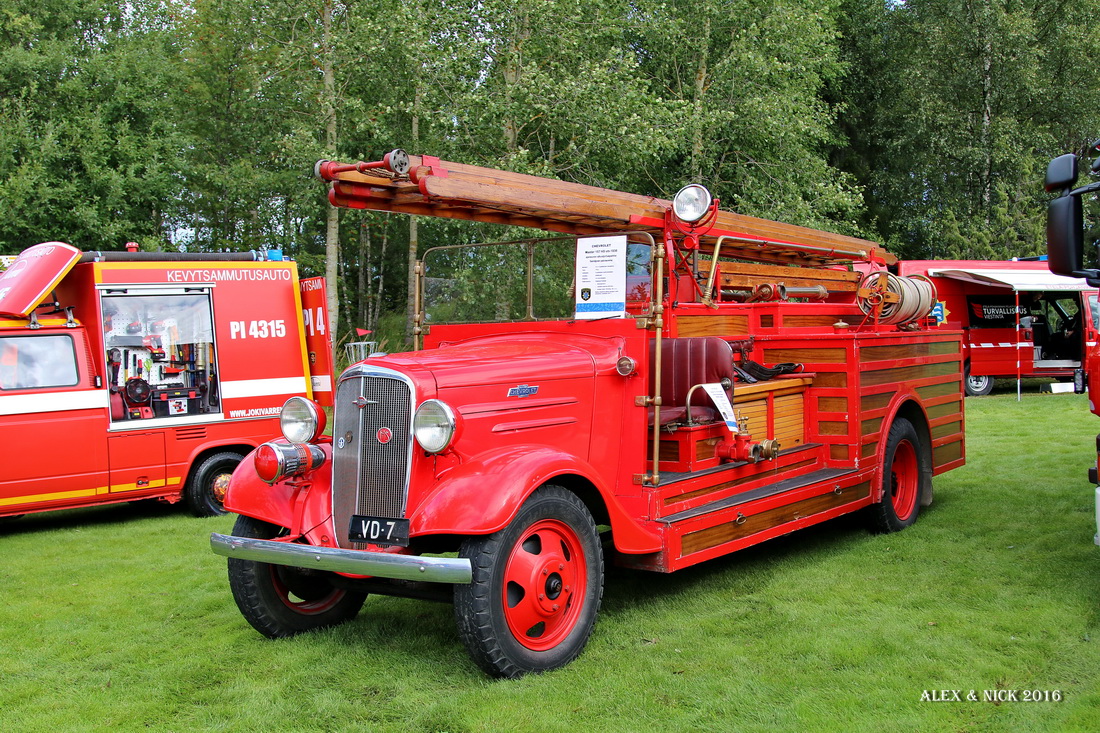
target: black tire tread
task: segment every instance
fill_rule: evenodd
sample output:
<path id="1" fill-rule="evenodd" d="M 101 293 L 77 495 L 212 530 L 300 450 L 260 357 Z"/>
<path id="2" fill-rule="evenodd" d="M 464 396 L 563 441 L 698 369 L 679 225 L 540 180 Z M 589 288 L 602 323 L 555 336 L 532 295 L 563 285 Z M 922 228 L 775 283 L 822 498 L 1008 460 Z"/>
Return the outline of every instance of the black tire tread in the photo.
<path id="1" fill-rule="evenodd" d="M 213 498 L 208 489 L 208 473 L 215 469 L 218 464 L 232 460 L 237 463 L 244 459 L 240 453 L 233 451 L 222 451 L 210 455 L 203 459 L 194 469 L 188 481 L 184 491 L 184 498 L 191 512 L 199 517 L 205 517 L 223 515 L 227 512 L 217 500 Z"/>
<path id="2" fill-rule="evenodd" d="M 883 494 L 879 502 L 868 507 L 869 524 L 872 531 L 879 534 L 897 532 L 911 525 L 917 520 L 921 506 L 921 499 L 925 486 L 931 479 L 931 467 L 926 448 L 919 432 L 907 418 L 897 417 L 890 426 L 882 467 L 882 479 L 884 483 L 889 480 L 890 469 L 895 448 L 904 439 L 909 439 L 916 453 L 918 468 L 918 485 L 914 511 L 908 519 L 903 521 L 898 518 L 888 491 L 884 488 Z"/>
<path id="3" fill-rule="evenodd" d="M 347 591 L 342 599 L 332 608 L 321 614 L 308 616 L 296 613 L 281 603 L 278 598 L 270 577 L 270 564 L 231 558 L 228 561 L 228 576 L 234 599 L 240 611 L 249 624 L 263 635 L 273 639 L 289 637 L 308 631 L 335 626 L 354 619 L 365 601 L 367 594 Z M 260 539 L 271 539 L 279 535 L 280 528 L 250 517 L 239 516 L 233 530 L 235 536 Z"/>
<path id="4" fill-rule="evenodd" d="M 480 668 L 492 676 L 513 679 L 528 673 L 538 673 L 564 666 L 577 657 L 585 646 L 597 619 L 603 591 L 604 561 L 597 527 L 584 503 L 573 493 L 557 485 L 544 485 L 528 499 L 511 525 L 493 534 L 467 538 L 459 555 L 471 559 L 474 582 L 468 585 L 456 586 L 454 607 L 457 629 L 471 657 Z M 571 639 L 569 647 L 543 652 L 538 662 L 509 654 L 506 644 L 511 641 L 494 626 L 492 597 L 497 590 L 491 581 L 497 560 L 509 552 L 504 542 L 525 529 L 525 518 L 538 510 L 541 504 L 563 502 L 566 510 L 576 512 L 575 518 L 583 525 L 573 527 L 579 538 L 594 547 L 594 554 L 586 560 L 596 567 L 594 608 L 589 619 L 578 619 L 579 636 Z"/>

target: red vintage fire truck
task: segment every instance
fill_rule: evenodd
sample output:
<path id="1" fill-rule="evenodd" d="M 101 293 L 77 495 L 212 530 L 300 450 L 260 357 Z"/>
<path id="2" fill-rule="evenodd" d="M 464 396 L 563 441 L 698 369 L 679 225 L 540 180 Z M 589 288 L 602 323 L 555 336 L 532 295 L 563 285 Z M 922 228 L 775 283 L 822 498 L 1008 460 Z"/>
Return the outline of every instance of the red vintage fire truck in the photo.
<path id="1" fill-rule="evenodd" d="M 964 388 L 967 395 L 987 395 L 992 391 L 995 378 L 1051 377 L 1062 380 L 1072 380 L 1076 372 L 1083 368 L 1087 351 L 1096 347 L 1100 308 L 1097 303 L 1097 290 L 1080 278 L 1072 278 L 1052 273 L 1045 261 L 902 260 L 896 264 L 896 273 L 907 276 L 920 275 L 929 277 L 936 287 L 937 303 L 931 315 L 940 327 L 963 331 Z"/>
<path id="2" fill-rule="evenodd" d="M 332 404 L 331 352 L 324 314 L 324 280 L 299 280 L 293 261 L 254 261 L 254 254 L 173 254 L 131 251 L 82 253 L 66 243 L 48 242 L 25 249 L 0 276 L 0 442 L 13 451 L 0 470 L 0 516 L 145 499 L 182 500 L 198 515 L 220 514 L 228 477 L 244 455 L 279 432 L 277 412 L 288 397 L 298 395 Z"/>
<path id="3" fill-rule="evenodd" d="M 880 272 L 865 277 L 847 265 L 894 258 L 870 242 L 720 211 L 704 186 L 688 186 L 671 201 L 393 152 L 378 162 L 317 165 L 333 205 L 527 227 L 566 235 L 489 244 L 435 246 L 417 264 L 417 350 L 369 358 L 346 369 L 337 382 L 332 437 L 324 436 L 324 413 L 306 399 L 290 399 L 281 416 L 284 438 L 263 445 L 233 474 L 225 506 L 241 515 L 231 535 L 213 534 L 213 551 L 228 557 L 229 585 L 244 618 L 265 636 L 278 637 L 349 621 L 371 592 L 453 600 L 458 631 L 471 656 L 487 673 L 508 678 L 560 667 L 579 655 L 593 628 L 603 591 L 605 558 L 631 568 L 669 573 L 847 513 L 861 511 L 877 531 L 902 530 L 932 499 L 932 477 L 965 462 L 960 332 L 926 326 L 933 299 L 928 281 Z"/>
<path id="4" fill-rule="evenodd" d="M 1045 183 L 1045 191 L 1059 194 L 1048 204 L 1047 241 L 1049 266 L 1052 272 L 1069 277 L 1082 277 L 1092 287 L 1100 287 L 1100 269 L 1085 268 L 1084 223 L 1082 197 L 1100 191 L 1100 181 L 1074 189 L 1078 176 L 1078 155 L 1066 154 L 1053 159 L 1048 166 Z M 1092 348 L 1087 354 L 1083 380 L 1087 386 L 1090 410 L 1100 416 L 1100 349 Z M 1100 484 L 1100 434 L 1096 440 L 1097 455 L 1095 464 L 1088 469 L 1088 478 L 1095 485 Z M 1100 485 L 1095 490 L 1095 518 L 1097 530 L 1093 541 L 1100 546 Z M 1100 157 L 1091 166 L 1092 173 L 1100 173 Z"/>

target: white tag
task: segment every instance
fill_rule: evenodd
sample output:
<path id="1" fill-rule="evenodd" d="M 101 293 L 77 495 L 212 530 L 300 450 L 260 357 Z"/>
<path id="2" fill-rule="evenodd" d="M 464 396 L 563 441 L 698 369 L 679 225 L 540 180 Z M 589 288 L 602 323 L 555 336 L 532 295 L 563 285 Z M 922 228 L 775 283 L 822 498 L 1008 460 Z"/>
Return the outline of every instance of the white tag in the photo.
<path id="1" fill-rule="evenodd" d="M 730 430 L 735 433 L 739 431 L 738 423 L 737 423 L 733 408 L 727 394 L 720 383 L 706 383 L 701 385 L 707 393 L 721 414 L 723 419 Z"/>

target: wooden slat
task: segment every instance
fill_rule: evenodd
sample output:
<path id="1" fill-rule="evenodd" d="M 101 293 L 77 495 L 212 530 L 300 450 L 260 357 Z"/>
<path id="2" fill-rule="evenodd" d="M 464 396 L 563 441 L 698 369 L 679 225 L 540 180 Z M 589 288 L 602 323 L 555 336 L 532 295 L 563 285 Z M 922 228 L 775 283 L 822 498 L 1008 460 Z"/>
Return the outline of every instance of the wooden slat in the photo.
<path id="1" fill-rule="evenodd" d="M 802 391 L 813 381 L 813 377 L 797 377 L 789 379 L 761 381 L 753 384 L 736 384 L 734 391 L 735 403 L 739 398 L 758 395 L 769 392 L 780 392 L 793 390 Z"/>
<path id="2" fill-rule="evenodd" d="M 735 262 L 720 262 L 720 273 L 719 280 L 723 288 L 751 288 L 762 283 L 782 283 L 789 287 L 810 287 L 819 285 L 823 286 L 830 292 L 856 292 L 861 277 L 860 273 L 841 270 Z M 711 266 L 712 259 L 701 259 L 700 270 L 709 274 Z"/>
<path id="3" fill-rule="evenodd" d="M 860 349 L 859 358 L 861 363 L 876 361 L 895 361 L 910 358 L 952 354 L 958 354 L 960 346 L 959 341 L 955 340 L 950 341 L 913 343 L 884 346 L 864 347 Z"/>
<path id="4" fill-rule="evenodd" d="M 866 497 L 870 494 L 870 483 L 866 482 L 853 487 L 845 488 L 840 494 L 829 492 L 773 509 L 749 516 L 739 524 L 735 521 L 730 521 L 707 528 L 685 534 L 681 539 L 681 555 L 684 556 L 762 531 L 766 529 L 784 524 L 853 502 Z"/>
<path id="5" fill-rule="evenodd" d="M 714 336 L 731 337 L 748 334 L 748 315 L 732 315 L 715 312 L 715 315 L 688 316 L 678 315 L 675 320 L 677 335 L 681 337 L 698 336 Z"/>

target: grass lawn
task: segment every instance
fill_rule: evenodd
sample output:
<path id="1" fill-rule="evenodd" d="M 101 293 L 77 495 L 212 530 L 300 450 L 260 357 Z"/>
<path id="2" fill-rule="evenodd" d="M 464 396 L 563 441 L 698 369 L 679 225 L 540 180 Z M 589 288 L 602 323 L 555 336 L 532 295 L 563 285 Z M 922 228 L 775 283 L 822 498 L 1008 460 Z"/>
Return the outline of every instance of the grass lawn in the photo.
<path id="1" fill-rule="evenodd" d="M 1100 424 L 1081 396 L 1040 394 L 1031 385 L 1020 403 L 1007 384 L 993 396 L 967 400 L 968 465 L 936 479 L 936 500 L 914 527 L 895 535 L 870 536 L 856 518 L 846 518 L 669 576 L 610 569 L 600 619 L 585 653 L 565 669 L 512 682 L 489 680 L 469 661 L 455 633 L 450 605 L 372 597 L 357 620 L 340 628 L 280 641 L 265 640 L 242 619 L 229 594 L 224 560 L 208 551 L 209 532 L 230 530 L 234 518 L 193 519 L 181 508 L 132 505 L 29 516 L 0 527 L 0 586 L 8 593 L 0 631 L 0 731 L 158 730 L 555 731 L 1100 731 L 1100 548 L 1093 545 L 1093 492 L 1085 477 Z M 1016 691 L 1020 701 L 968 702 L 970 690 Z M 961 702 L 921 701 L 922 693 L 958 689 Z M 1060 702 L 1025 702 L 1024 689 L 1061 695 Z"/>

